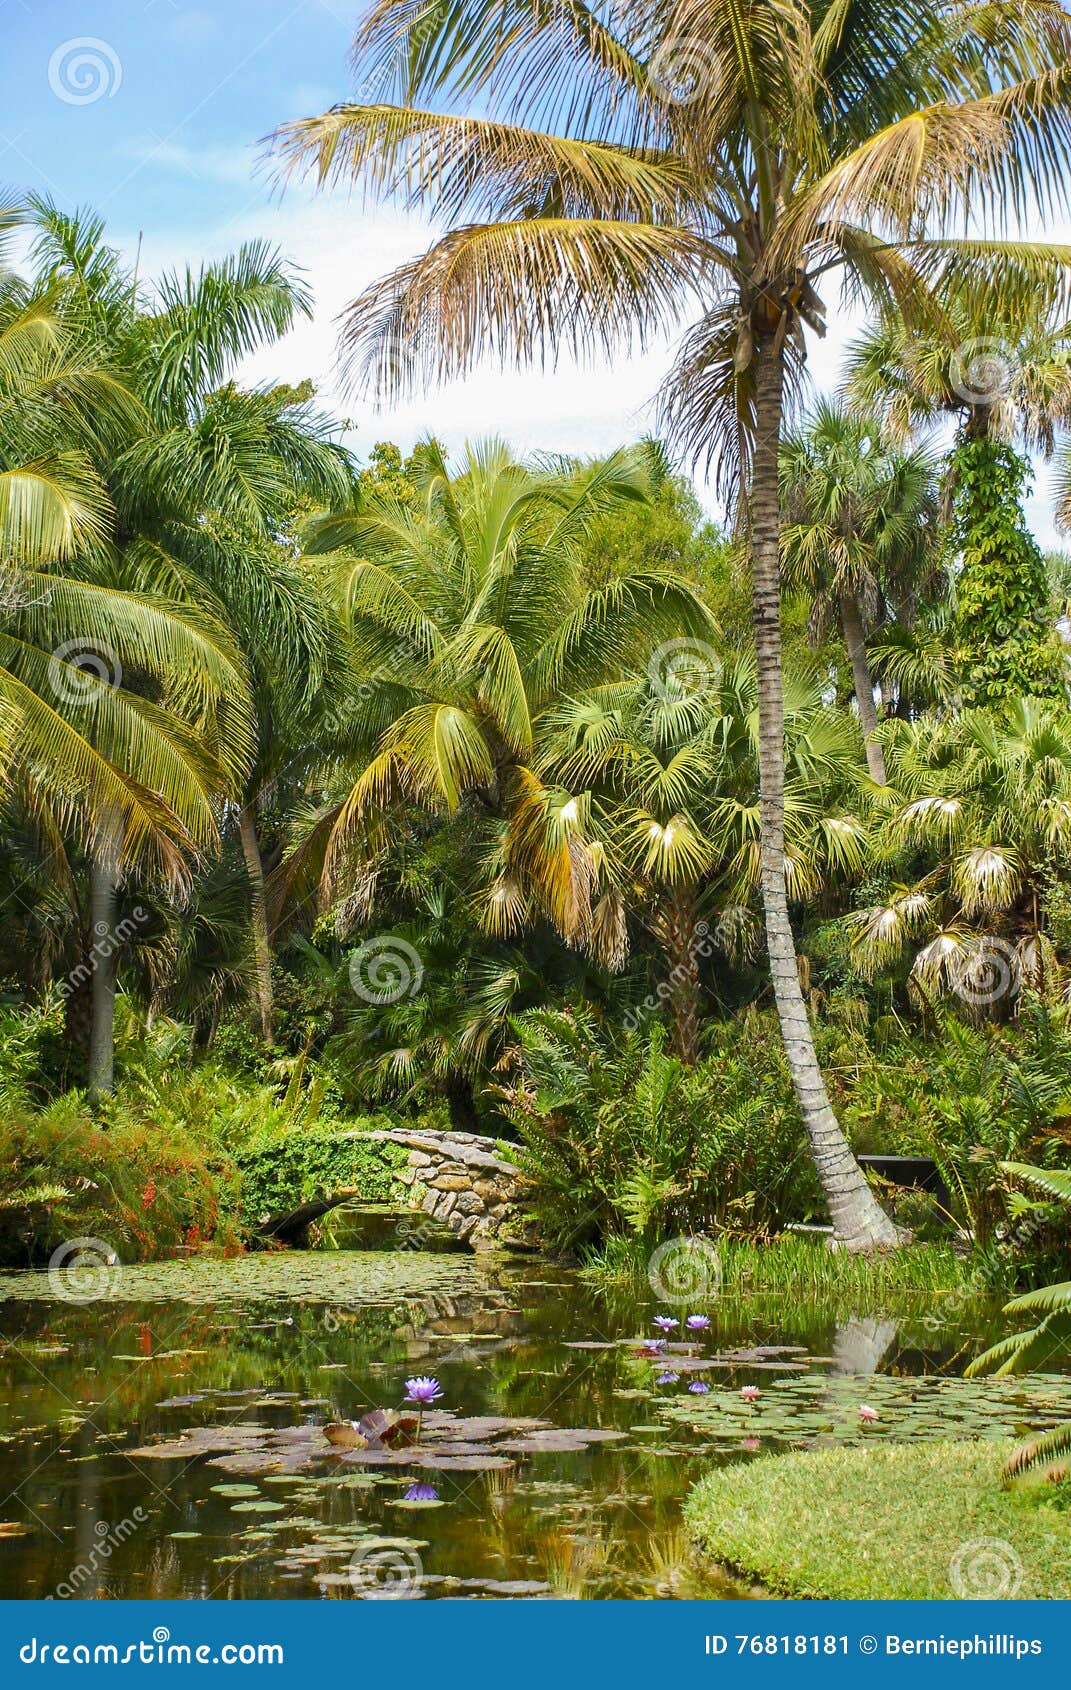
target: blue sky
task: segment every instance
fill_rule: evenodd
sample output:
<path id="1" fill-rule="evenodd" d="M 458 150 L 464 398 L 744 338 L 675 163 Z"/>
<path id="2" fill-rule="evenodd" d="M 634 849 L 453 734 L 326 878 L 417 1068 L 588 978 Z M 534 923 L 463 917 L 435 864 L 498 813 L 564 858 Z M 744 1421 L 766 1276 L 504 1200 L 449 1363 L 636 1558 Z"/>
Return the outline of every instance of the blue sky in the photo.
<path id="1" fill-rule="evenodd" d="M 280 199 L 258 164 L 261 140 L 280 123 L 324 109 L 355 92 L 348 47 L 365 0 L 225 0 L 190 7 L 181 0 L 0 0 L 5 53 L 4 98 L 0 108 L 0 187 L 45 192 L 66 208 L 88 204 L 105 216 L 110 238 L 131 253 L 142 237 L 141 275 L 219 255 L 251 237 L 268 237 L 304 268 L 316 296 L 316 319 L 252 362 L 244 373 L 251 380 L 315 378 L 324 401 L 351 423 L 349 440 L 360 453 L 384 437 L 406 446 L 431 428 L 454 449 L 473 436 L 499 432 L 527 450 L 603 451 L 652 427 L 650 401 L 671 358 L 670 342 L 653 343 L 642 356 L 580 371 L 565 359 L 556 371 L 537 374 L 481 369 L 462 382 L 377 415 L 365 400 L 340 392 L 335 364 L 335 320 L 347 301 L 378 275 L 422 249 L 435 234 L 429 226 L 390 207 L 366 207 L 341 193 L 315 198 L 299 186 Z M 818 387 L 834 385 L 841 347 L 856 325 L 833 311 L 828 342 L 812 348 L 811 369 Z M 1029 514 L 1044 544 L 1056 543 L 1043 474 Z"/>

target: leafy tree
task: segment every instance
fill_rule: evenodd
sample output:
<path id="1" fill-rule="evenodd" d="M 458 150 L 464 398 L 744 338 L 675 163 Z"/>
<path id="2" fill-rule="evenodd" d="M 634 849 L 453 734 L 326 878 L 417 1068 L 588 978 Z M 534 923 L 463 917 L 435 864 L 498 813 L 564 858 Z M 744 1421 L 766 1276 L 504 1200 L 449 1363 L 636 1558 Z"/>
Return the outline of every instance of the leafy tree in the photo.
<path id="1" fill-rule="evenodd" d="M 389 814 L 403 803 L 448 816 L 463 804 L 483 817 L 482 886 L 475 915 L 489 933 L 505 938 L 544 915 L 570 944 L 599 949 L 598 861 L 587 839 L 579 800 L 541 781 L 534 760 L 540 714 L 565 691 L 614 679 L 623 664 L 645 664 L 658 642 L 682 628 L 709 629 L 710 618 L 690 588 L 670 571 L 649 562 L 593 588 L 584 584 L 579 564 L 583 540 L 597 518 L 626 501 L 641 510 L 648 482 L 649 453 L 639 447 L 587 466 L 530 466 L 517 461 L 502 444 L 491 440 L 470 448 L 460 472 L 452 475 L 438 446 L 427 442 L 413 471 L 416 497 L 402 501 L 378 487 L 351 512 L 328 516 L 312 525 L 306 542 L 313 553 L 345 548 L 344 593 L 353 667 L 366 681 L 352 723 L 351 754 L 360 772 L 348 796 L 321 815 L 316 832 L 331 883 L 351 846 L 367 858 L 389 835 Z"/>

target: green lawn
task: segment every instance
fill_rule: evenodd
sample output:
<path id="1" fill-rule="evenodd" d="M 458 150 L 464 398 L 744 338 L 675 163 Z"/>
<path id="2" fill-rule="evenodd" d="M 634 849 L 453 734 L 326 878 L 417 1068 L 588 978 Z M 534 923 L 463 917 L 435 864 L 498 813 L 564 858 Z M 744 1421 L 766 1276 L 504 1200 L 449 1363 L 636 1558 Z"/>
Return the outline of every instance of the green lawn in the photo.
<path id="1" fill-rule="evenodd" d="M 1036 1485 L 1007 1494 L 999 1489 L 999 1471 L 1012 1446 L 1006 1442 L 926 1442 L 823 1449 L 772 1457 L 715 1472 L 696 1485 L 686 1505 L 687 1526 L 705 1553 L 786 1596 L 859 1599 L 940 1598 L 962 1595 L 1071 1599 L 1071 1506 L 1061 1506 L 1055 1491 Z"/>

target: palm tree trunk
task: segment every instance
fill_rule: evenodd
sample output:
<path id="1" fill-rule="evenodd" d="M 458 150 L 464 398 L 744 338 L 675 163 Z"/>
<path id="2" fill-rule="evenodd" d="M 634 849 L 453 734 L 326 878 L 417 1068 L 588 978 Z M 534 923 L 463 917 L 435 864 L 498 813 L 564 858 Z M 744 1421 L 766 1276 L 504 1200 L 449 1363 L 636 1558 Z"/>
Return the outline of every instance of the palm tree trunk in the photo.
<path id="1" fill-rule="evenodd" d="M 699 1009 L 701 984 L 696 946 L 694 899 L 690 893 L 678 890 L 666 902 L 659 913 L 656 929 L 669 969 L 668 983 L 664 989 L 668 994 L 673 1053 L 684 1062 L 694 1066 L 700 1057 L 700 1018 Z"/>
<path id="2" fill-rule="evenodd" d="M 111 871 L 92 858 L 89 867 L 89 893 L 91 946 L 89 954 L 92 996 L 90 1042 L 88 1068 L 88 1088 L 91 1099 L 99 1099 L 114 1090 L 114 1032 L 118 941 L 116 932 L 117 886 Z"/>
<path id="3" fill-rule="evenodd" d="M 778 457 L 783 401 L 783 364 L 771 341 L 763 339 L 756 346 L 755 441 L 749 504 L 753 578 L 753 610 L 758 682 L 761 855 L 761 880 L 770 967 L 780 1025 L 795 1092 L 838 1244 L 857 1250 L 894 1246 L 900 1241 L 897 1230 L 874 1198 L 831 1109 L 817 1058 L 799 978 L 794 941 L 789 918 L 784 859 L 784 747 L 779 572 Z"/>
<path id="4" fill-rule="evenodd" d="M 256 828 L 255 815 L 251 805 L 243 805 L 239 813 L 239 829 L 250 889 L 252 930 L 253 934 L 257 1004 L 262 1038 L 270 1045 L 274 1039 L 274 1008 L 271 972 L 271 950 L 264 868 Z"/>
<path id="5" fill-rule="evenodd" d="M 873 737 L 879 725 L 874 699 L 874 686 L 867 659 L 864 634 L 858 599 L 854 593 L 846 590 L 840 601 L 842 626 L 852 670 L 855 694 L 863 733 L 869 774 L 876 783 L 886 785 L 886 775 L 882 745 Z"/>

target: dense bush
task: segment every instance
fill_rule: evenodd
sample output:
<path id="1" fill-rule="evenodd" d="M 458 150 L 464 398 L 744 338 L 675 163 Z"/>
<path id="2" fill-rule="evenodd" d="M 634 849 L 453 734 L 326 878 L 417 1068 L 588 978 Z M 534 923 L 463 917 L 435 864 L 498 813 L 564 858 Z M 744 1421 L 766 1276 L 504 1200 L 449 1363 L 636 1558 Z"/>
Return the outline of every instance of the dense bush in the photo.
<path id="1" fill-rule="evenodd" d="M 560 1247 L 579 1247 L 622 1234 L 649 1239 L 714 1229 L 764 1234 L 816 1213 L 820 1199 L 772 1018 L 754 1014 L 708 1027 L 704 1059 L 693 1069 L 666 1054 L 664 1029 L 659 1023 L 612 1043 L 590 1014 L 581 1012 L 531 1015 L 518 1021 L 523 1057 L 518 1083 L 501 1091 L 502 1108 L 523 1142 L 517 1158 L 536 1185 L 535 1206 L 547 1238 Z"/>
<path id="2" fill-rule="evenodd" d="M 239 1248 L 241 1240 L 237 1224 L 237 1169 L 230 1159 L 210 1152 L 188 1131 L 154 1122 L 121 1121 L 106 1128 L 91 1116 L 78 1094 L 70 1094 L 41 1112 L 6 1114 L 0 1128 L 0 1261 L 11 1266 L 45 1262 L 58 1247 L 75 1238 L 100 1239 L 123 1261 L 146 1260 L 211 1244 L 226 1251 Z"/>

